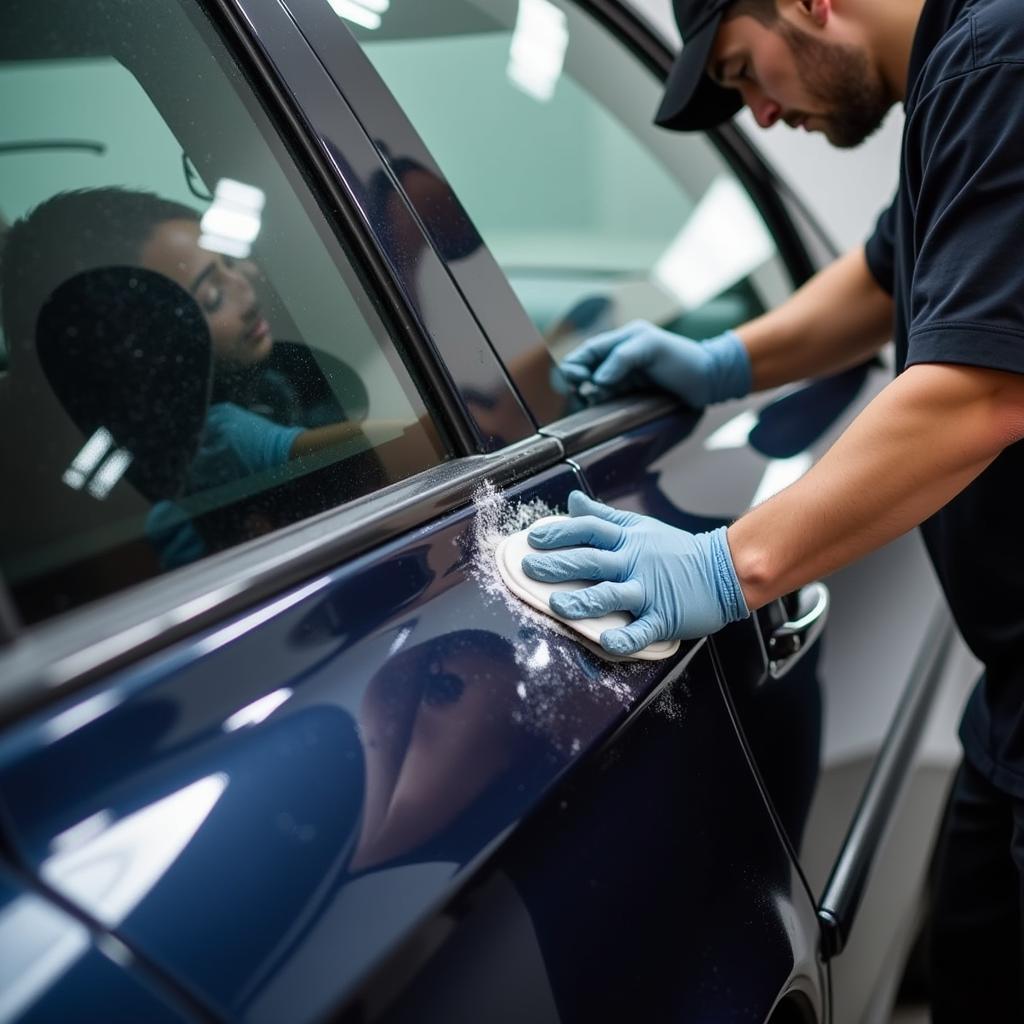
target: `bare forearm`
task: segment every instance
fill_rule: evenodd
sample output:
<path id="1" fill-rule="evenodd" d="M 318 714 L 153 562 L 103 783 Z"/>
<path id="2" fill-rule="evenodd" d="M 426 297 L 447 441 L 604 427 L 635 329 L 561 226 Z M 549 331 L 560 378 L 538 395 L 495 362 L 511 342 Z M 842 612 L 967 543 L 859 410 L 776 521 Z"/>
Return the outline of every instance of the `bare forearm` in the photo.
<path id="1" fill-rule="evenodd" d="M 754 608 L 849 563 L 908 531 L 938 510 L 984 470 L 1006 445 L 1024 436 L 1024 379 L 1020 375 L 949 365 L 929 364 L 912 367 L 881 392 L 812 470 L 794 485 L 746 514 L 729 528 L 728 539 L 736 570 L 749 607 Z"/>
<path id="2" fill-rule="evenodd" d="M 840 370 L 870 358 L 890 337 L 893 310 L 891 298 L 877 283 L 868 269 L 862 247 L 841 257 L 810 280 L 782 305 L 737 329 L 751 359 L 754 389 L 761 390 L 789 382 Z"/>

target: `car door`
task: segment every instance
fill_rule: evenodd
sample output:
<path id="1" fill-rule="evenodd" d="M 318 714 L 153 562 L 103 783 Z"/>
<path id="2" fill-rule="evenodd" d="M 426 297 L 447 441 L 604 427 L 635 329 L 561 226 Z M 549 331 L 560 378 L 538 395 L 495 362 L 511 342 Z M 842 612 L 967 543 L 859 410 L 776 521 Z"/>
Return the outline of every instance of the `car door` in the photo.
<path id="1" fill-rule="evenodd" d="M 3 1020 L 46 1021 L 75 1019 L 83 1003 L 90 1005 L 95 1019 L 152 1021 L 156 1024 L 180 1024 L 201 1019 L 195 1008 L 153 980 L 144 966 L 126 948 L 107 933 L 91 931 L 85 923 L 19 878 L 6 862 L 0 868 L 0 946 L 4 951 L 0 1005 Z"/>
<path id="2" fill-rule="evenodd" d="M 55 1 L 6 5 L 0 17 L 5 130 L 23 163 L 5 162 L 4 328 L 11 358 L 0 395 L 5 477 L 19 493 L 4 509 L 0 764 L 3 846 L 17 870 L 184 1010 L 217 1019 L 517 1019 L 585 1020 L 612 1003 L 697 1019 L 763 1021 L 772 1013 L 825 1012 L 811 907 L 749 763 L 708 642 L 695 641 L 661 666 L 612 666 L 504 594 L 492 566 L 496 538 L 559 506 L 586 480 L 557 437 L 541 433 L 463 297 L 451 263 L 487 252 L 429 163 L 395 172 L 283 5 Z M 194 469 L 209 450 L 217 419 L 223 448 L 239 453 L 249 439 L 228 433 L 225 421 L 291 440 L 287 458 L 253 467 L 236 458 L 212 481 Z M 225 301 L 245 297 L 238 340 L 271 352 L 247 375 L 218 350 Z M 61 1019 L 104 1017 L 101 993 L 85 993 Z M 175 260 L 153 264 L 158 230 L 174 224 Z M 26 935 L 14 927 L 0 934 L 6 964 Z M 736 971 L 734 934 L 744 928 L 751 960 Z M 337 424 L 345 427 L 320 448 L 295 445 Z M 9 1017 L 43 1011 L 42 988 Z M 349 37 L 333 13 L 321 40 Z M 417 202 L 436 211 L 426 231 Z"/>
<path id="3" fill-rule="evenodd" d="M 394 162 L 432 159 L 459 195 L 489 253 L 449 265 L 543 433 L 559 438 L 595 496 L 695 531 L 726 523 L 802 476 L 891 377 L 887 356 L 835 376 L 697 412 L 654 400 L 621 399 L 581 410 L 557 373 L 557 360 L 585 337 L 641 316 L 698 339 L 737 325 L 783 300 L 824 257 L 822 240 L 783 183 L 772 177 L 734 127 L 704 136 L 665 134 L 650 124 L 670 54 L 622 5 L 610 2 L 450 2 L 427 18 L 415 4 L 397 2 L 371 24 L 351 17 L 352 31 L 401 106 L 401 112 L 372 96 L 359 103 L 360 116 Z M 920 738 L 937 705 L 962 699 L 970 667 L 949 657 L 954 634 L 918 538 L 910 536 L 716 636 L 714 645 L 759 772 L 820 908 L 823 956 L 832 958 L 853 936 L 853 948 L 835 967 L 844 996 L 839 1019 L 858 1019 L 873 991 L 886 987 L 906 941 L 953 757 L 938 765 L 920 754 Z M 358 62 L 351 57 L 332 73 L 356 81 Z M 851 929 L 866 891 L 861 929 Z"/>

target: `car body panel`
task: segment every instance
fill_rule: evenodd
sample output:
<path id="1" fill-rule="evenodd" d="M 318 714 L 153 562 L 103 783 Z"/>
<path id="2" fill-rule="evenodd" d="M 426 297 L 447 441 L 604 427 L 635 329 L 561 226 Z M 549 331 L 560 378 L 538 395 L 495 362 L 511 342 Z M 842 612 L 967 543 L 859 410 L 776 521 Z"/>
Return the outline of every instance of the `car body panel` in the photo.
<path id="1" fill-rule="evenodd" d="M 451 918 L 453 926 L 430 963 L 382 1019 L 395 1024 L 417 1020 L 531 1022 L 624 1019 L 699 1021 L 765 1021 L 784 991 L 799 988 L 822 1016 L 825 1011 L 816 955 L 814 907 L 788 857 L 729 722 L 729 709 L 713 679 L 709 649 L 703 645 L 683 672 L 661 688 L 651 706 L 632 718 L 515 833 L 488 865 Z"/>
<path id="2" fill-rule="evenodd" d="M 5 951 L 0 972 L 0 1019 L 29 1022 L 146 1021 L 155 1024 L 170 1024 L 200 1019 L 141 973 L 132 955 L 123 945 L 91 929 L 42 894 L 28 888 L 7 867 L 0 867 L 0 947 Z"/>
<path id="3" fill-rule="evenodd" d="M 219 1015 L 255 1020 L 315 1019 L 344 1005 L 361 981 L 444 905 L 523 817 L 660 686 L 677 678 L 709 708 L 649 726 L 687 751 L 677 798 L 688 811 L 678 815 L 655 793 L 643 811 L 644 829 L 669 829 L 674 838 L 657 856 L 679 855 L 692 828 L 720 838 L 694 847 L 683 909 L 716 921 L 723 946 L 707 951 L 724 973 L 732 940 L 722 917 L 722 894 L 703 877 L 713 864 L 747 882 L 730 890 L 728 914 L 740 928 L 752 912 L 762 925 L 763 1002 L 775 1000 L 796 968 L 808 972 L 807 952 L 794 952 L 788 925 L 794 899 L 811 909 L 751 775 L 706 653 L 679 675 L 701 643 L 658 665 L 612 667 L 496 595 L 478 551 L 480 520 L 499 508 L 563 507 L 569 490 L 582 481 L 566 466 L 430 525 L 150 659 L 63 706 L 58 705 L 17 726 L 4 737 L 0 780 L 16 849 L 41 877 Z M 706 782 L 720 774 L 744 809 L 726 816 L 743 835 L 761 834 L 725 858 L 718 800 Z M 600 869 L 608 892 L 634 875 L 623 848 Z M 654 769 L 651 753 L 641 751 L 635 784 Z M 531 915 L 549 908 L 546 894 L 526 900 Z M 631 786 L 606 778 L 627 803 Z M 555 859 L 538 872 L 555 885 Z M 563 857 L 578 856 L 571 835 Z M 585 801 L 588 815 L 599 809 L 595 798 Z"/>

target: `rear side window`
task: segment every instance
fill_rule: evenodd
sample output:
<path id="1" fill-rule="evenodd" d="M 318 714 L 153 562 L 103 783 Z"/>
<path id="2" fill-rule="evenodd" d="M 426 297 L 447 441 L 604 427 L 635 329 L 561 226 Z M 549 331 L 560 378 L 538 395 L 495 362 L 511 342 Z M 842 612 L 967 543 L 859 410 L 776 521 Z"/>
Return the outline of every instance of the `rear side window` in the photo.
<path id="1" fill-rule="evenodd" d="M 656 77 L 605 28 L 572 3 L 546 0 L 394 0 L 380 13 L 347 11 L 352 31 L 426 143 L 497 260 L 554 362 L 590 335 L 642 317 L 695 338 L 709 337 L 758 314 L 787 296 L 793 285 L 757 208 L 716 149 L 704 135 L 668 133 L 651 124 L 662 88 Z M 545 422 L 567 410 L 544 389 L 559 383 L 549 364 L 546 373 L 516 376 L 538 418 Z"/>
<path id="2" fill-rule="evenodd" d="M 4 483 L 0 548 L 3 574 L 25 619 L 32 622 L 248 540 L 434 465 L 450 454 L 350 255 L 339 245 L 252 90 L 200 11 L 187 0 L 79 3 L 41 0 L 4 6 L 0 14 L 0 273 L 3 334 L 0 365 L 0 460 Z"/>

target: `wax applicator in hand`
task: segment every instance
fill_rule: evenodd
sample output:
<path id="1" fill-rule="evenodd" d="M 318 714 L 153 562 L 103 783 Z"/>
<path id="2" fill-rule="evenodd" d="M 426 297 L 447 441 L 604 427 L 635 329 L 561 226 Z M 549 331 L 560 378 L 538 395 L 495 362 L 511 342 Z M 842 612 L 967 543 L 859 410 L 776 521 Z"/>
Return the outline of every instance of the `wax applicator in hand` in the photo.
<path id="1" fill-rule="evenodd" d="M 628 657 L 617 656 L 605 650 L 600 644 L 600 636 L 606 630 L 622 627 L 632 622 L 632 617 L 627 611 L 613 612 L 596 618 L 571 620 L 562 618 L 549 606 L 550 595 L 558 591 L 580 590 L 593 585 L 590 581 L 541 582 L 528 577 L 522 570 L 522 557 L 537 551 L 528 543 L 527 534 L 537 527 L 566 520 L 566 516 L 550 516 L 537 521 L 528 528 L 503 538 L 496 547 L 495 556 L 499 574 L 510 591 L 523 601 L 567 627 L 570 632 L 577 634 L 588 648 L 609 661 L 648 660 L 661 660 L 672 656 L 679 650 L 679 640 L 656 642 Z"/>

